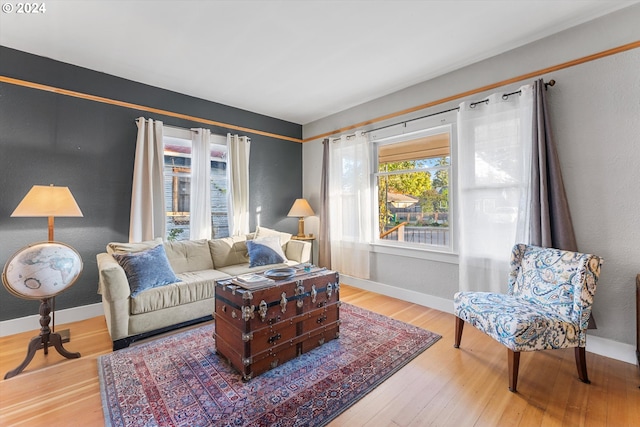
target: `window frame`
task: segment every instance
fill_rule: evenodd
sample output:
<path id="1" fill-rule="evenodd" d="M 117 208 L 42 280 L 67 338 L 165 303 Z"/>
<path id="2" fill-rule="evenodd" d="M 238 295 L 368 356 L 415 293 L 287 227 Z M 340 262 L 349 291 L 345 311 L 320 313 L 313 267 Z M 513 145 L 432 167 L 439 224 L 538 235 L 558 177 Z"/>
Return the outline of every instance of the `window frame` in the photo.
<path id="1" fill-rule="evenodd" d="M 190 209 L 188 210 L 183 209 L 179 209 L 184 202 L 181 202 L 179 193 L 177 189 L 181 184 L 181 179 L 187 178 L 179 175 L 182 174 L 189 174 L 189 181 L 184 181 L 190 183 L 190 178 L 191 168 L 184 166 L 171 166 L 172 171 L 175 175 L 172 176 L 172 211 L 167 211 L 176 216 L 189 216 Z"/>
<path id="2" fill-rule="evenodd" d="M 372 213 L 373 232 L 372 252 L 453 263 L 458 263 L 458 244 L 459 238 L 457 230 L 458 219 L 457 206 L 457 169 L 458 165 L 457 142 L 456 112 L 452 111 L 435 116 L 401 123 L 370 132 L 372 156 L 372 171 L 371 178 L 372 200 L 376 200 L 376 205 Z M 450 242 L 448 246 L 434 245 L 379 239 L 378 190 L 379 165 L 378 160 L 378 148 L 381 144 L 386 145 L 426 136 L 439 134 L 448 131 L 450 138 L 449 194 L 449 226 Z"/>
<path id="3" fill-rule="evenodd" d="M 163 126 L 163 159 L 166 155 L 165 152 L 167 143 L 173 142 L 178 143 L 192 143 L 192 130 L 170 126 Z M 185 212 L 169 210 L 178 207 L 180 203 L 176 206 L 173 193 L 170 207 L 167 203 L 166 196 L 164 205 L 166 218 L 165 221 L 166 232 L 168 236 L 171 230 L 169 227 L 169 217 L 175 217 L 178 222 L 182 218 L 190 218 L 190 212 Z M 163 170 L 163 176 L 166 183 L 167 176 L 166 173 L 167 168 L 172 168 L 173 172 L 188 174 L 190 181 L 191 177 L 191 167 L 182 165 L 169 165 L 163 160 L 164 167 Z M 215 146 L 227 146 L 227 135 L 211 134 L 209 142 L 212 148 Z M 227 155 L 219 159 L 210 157 L 210 162 L 216 161 L 225 163 L 229 160 Z M 212 210 L 209 214 L 213 223 L 214 212 L 212 203 Z M 172 178 L 172 186 L 175 186 L 175 179 L 180 177 L 176 176 Z M 228 205 L 226 215 L 228 221 L 229 211 L 228 213 Z M 184 239 L 175 239 L 179 241 Z M 186 155 L 183 157 L 191 157 Z M 228 182 L 228 175 L 226 179 Z"/>

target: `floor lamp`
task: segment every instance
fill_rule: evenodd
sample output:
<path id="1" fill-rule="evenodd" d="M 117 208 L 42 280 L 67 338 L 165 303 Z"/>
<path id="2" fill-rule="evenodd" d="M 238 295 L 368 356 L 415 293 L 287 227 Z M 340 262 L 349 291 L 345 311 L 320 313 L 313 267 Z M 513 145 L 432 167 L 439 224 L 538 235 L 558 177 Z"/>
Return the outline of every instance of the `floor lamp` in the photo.
<path id="1" fill-rule="evenodd" d="M 11 217 L 48 217 L 48 241 L 34 243 L 17 251 L 5 264 L 2 274 L 2 281 L 7 290 L 18 298 L 40 300 L 40 335 L 31 339 L 24 361 L 17 368 L 5 374 L 5 379 L 18 375 L 32 360 L 37 350 L 44 349 L 44 353 L 48 355 L 48 346 L 52 346 L 62 355 L 67 358 L 79 358 L 81 354 L 67 351 L 62 345 L 63 340 L 61 334 L 54 332 L 49 328 L 52 301 L 54 297 L 70 287 L 78 278 L 82 270 L 82 259 L 76 250 L 68 245 L 54 241 L 54 217 L 83 217 L 82 213 L 68 187 L 40 186 L 35 184 L 12 213 Z"/>

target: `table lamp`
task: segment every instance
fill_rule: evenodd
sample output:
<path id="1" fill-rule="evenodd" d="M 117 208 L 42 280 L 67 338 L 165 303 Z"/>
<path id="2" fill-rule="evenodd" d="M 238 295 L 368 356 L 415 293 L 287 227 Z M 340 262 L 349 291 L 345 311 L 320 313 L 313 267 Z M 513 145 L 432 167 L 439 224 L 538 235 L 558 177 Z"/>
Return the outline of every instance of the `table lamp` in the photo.
<path id="1" fill-rule="evenodd" d="M 299 217 L 298 226 L 298 232 L 297 237 L 305 237 L 304 226 L 304 217 L 309 216 L 315 215 L 314 212 L 305 198 L 296 199 L 287 216 L 292 217 Z"/>

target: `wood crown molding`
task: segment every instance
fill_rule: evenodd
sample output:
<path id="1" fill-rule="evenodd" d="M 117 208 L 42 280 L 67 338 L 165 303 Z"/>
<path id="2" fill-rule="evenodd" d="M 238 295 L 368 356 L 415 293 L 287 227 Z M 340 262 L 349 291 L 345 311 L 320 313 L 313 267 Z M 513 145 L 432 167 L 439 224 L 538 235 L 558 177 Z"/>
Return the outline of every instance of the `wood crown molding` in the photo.
<path id="1" fill-rule="evenodd" d="M 243 132 L 250 133 L 293 142 L 301 143 L 302 139 L 272 133 L 225 123 L 194 116 L 146 106 L 83 93 L 27 81 L 4 76 L 0 76 L 0 82 L 21 86 L 25 87 L 83 99 L 152 113 L 184 119 L 191 121 Z"/>
<path id="2" fill-rule="evenodd" d="M 640 48 L 640 41 L 636 41 L 621 46 L 525 74 L 440 99 L 391 113 L 307 138 L 300 139 L 230 124 L 170 111 L 112 99 L 36 83 L 0 75 L 0 82 L 51 92 L 59 94 L 152 113 L 179 118 L 191 121 L 264 136 L 299 143 L 304 143 L 349 131 L 438 105 L 454 100 L 463 98 L 510 84 L 595 60 L 630 50 Z"/>
<path id="3" fill-rule="evenodd" d="M 303 143 L 309 142 L 317 139 L 324 138 L 361 128 L 368 125 L 377 123 L 448 102 L 454 100 L 463 98 L 517 82 L 581 64 L 630 50 L 640 47 L 640 41 L 635 41 L 624 45 L 563 63 L 545 68 L 501 81 L 430 102 L 405 109 L 351 125 L 303 139 Z"/>

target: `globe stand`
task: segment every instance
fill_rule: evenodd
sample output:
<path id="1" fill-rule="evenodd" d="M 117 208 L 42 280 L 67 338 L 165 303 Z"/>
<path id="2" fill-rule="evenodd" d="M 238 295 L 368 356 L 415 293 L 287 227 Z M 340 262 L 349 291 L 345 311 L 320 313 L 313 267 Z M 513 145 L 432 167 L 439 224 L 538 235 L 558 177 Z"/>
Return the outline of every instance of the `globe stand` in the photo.
<path id="1" fill-rule="evenodd" d="M 39 336 L 32 338 L 29 343 L 26 357 L 16 369 L 7 373 L 4 378 L 8 379 L 21 373 L 32 360 L 38 350 L 43 349 L 46 356 L 51 345 L 62 355 L 67 359 L 79 358 L 80 354 L 67 351 L 62 344 L 65 340 L 65 334 L 54 332 L 49 328 L 54 297 L 73 285 L 82 271 L 82 260 L 77 251 L 70 246 L 60 242 L 49 241 L 45 242 L 34 243 L 17 251 L 6 263 L 2 272 L 2 281 L 6 289 L 15 296 L 31 300 L 40 300 L 39 312 L 41 329 Z"/>
<path id="2" fill-rule="evenodd" d="M 44 354 L 48 355 L 48 347 L 51 345 L 63 356 L 69 359 L 77 358 L 81 357 L 80 353 L 73 353 L 66 350 L 63 346 L 63 338 L 59 333 L 51 332 L 49 325 L 51 319 L 50 315 L 51 311 L 51 298 L 43 298 L 41 302 L 39 310 L 40 318 L 41 331 L 39 336 L 32 338 L 29 344 L 26 357 L 19 366 L 5 375 L 4 379 L 9 379 L 21 373 L 32 360 L 38 350 L 44 349 Z"/>

